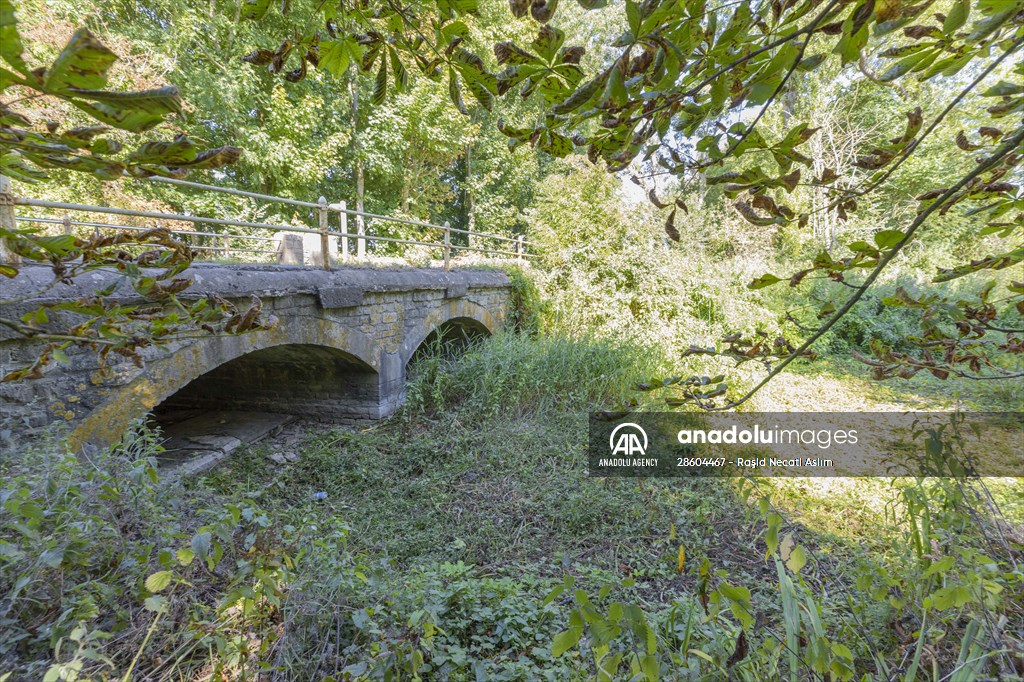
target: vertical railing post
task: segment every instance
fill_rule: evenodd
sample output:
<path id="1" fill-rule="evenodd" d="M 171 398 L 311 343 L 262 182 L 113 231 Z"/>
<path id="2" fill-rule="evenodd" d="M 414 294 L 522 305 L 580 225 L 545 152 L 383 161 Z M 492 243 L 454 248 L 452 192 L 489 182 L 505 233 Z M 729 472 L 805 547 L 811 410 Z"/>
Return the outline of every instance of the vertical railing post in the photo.
<path id="1" fill-rule="evenodd" d="M 319 223 L 322 261 L 324 270 L 330 271 L 330 256 L 328 226 L 328 211 L 326 198 L 322 196 L 318 199 L 319 209 Z"/>
<path id="2" fill-rule="evenodd" d="M 9 178 L 0 173 L 0 228 L 14 232 L 16 228 L 16 223 L 14 209 L 14 198 L 11 191 Z M 6 238 L 0 238 L 0 262 L 15 263 L 20 263 L 22 258 L 8 248 Z"/>
<path id="3" fill-rule="evenodd" d="M 361 261 L 366 258 L 365 220 L 362 215 L 357 215 L 356 258 Z M 359 208 L 357 204 L 357 209 Z"/>
<path id="4" fill-rule="evenodd" d="M 451 249 L 451 237 L 450 222 L 446 221 L 444 224 L 444 268 L 446 271 L 450 269 Z"/>
<path id="5" fill-rule="evenodd" d="M 62 217 L 62 230 L 64 235 L 72 235 L 72 222 L 69 216 L 66 215 Z"/>
<path id="6" fill-rule="evenodd" d="M 517 260 L 521 262 L 523 260 L 524 248 L 524 240 L 521 234 L 516 241 L 516 248 Z"/>
<path id="7" fill-rule="evenodd" d="M 347 234 L 348 223 L 346 209 L 346 203 L 344 200 L 340 202 L 340 211 L 339 216 L 340 226 L 340 230 L 342 234 L 340 247 L 341 251 L 341 257 L 343 261 L 347 261 L 349 257 L 349 242 Z"/>

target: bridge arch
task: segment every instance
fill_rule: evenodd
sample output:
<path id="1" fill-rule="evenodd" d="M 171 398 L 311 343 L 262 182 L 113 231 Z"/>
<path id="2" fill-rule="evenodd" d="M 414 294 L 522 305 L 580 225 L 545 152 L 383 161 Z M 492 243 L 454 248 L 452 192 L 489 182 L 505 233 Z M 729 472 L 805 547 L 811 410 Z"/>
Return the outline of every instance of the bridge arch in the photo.
<path id="1" fill-rule="evenodd" d="M 499 319 L 490 311 L 482 306 L 464 299 L 451 300 L 447 305 L 435 309 L 422 319 L 417 327 L 408 333 L 400 350 L 401 363 L 405 367 L 424 344 L 448 331 L 462 338 L 493 335 L 501 325 Z"/>
<path id="2" fill-rule="evenodd" d="M 242 335 L 201 337 L 188 344 L 147 360 L 146 366 L 131 380 L 91 411 L 71 434 L 69 442 L 76 447 L 85 443 L 108 444 L 116 441 L 134 419 L 140 418 L 183 390 L 207 390 L 209 399 L 222 405 L 221 410 L 230 408 L 275 410 L 273 403 L 296 399 L 295 395 L 267 390 L 250 395 L 251 400 L 231 400 L 230 391 L 245 391 L 246 376 L 255 384 L 279 381 L 291 367 L 301 380 L 318 379 L 317 385 L 309 387 L 299 406 L 309 408 L 319 399 L 323 409 L 335 408 L 335 415 L 376 416 L 368 406 L 377 404 L 380 397 L 380 349 L 371 337 L 354 328 L 323 318 L 305 316 L 292 318 L 275 328 Z M 347 371 L 353 381 L 341 381 L 334 391 L 324 387 Z"/>

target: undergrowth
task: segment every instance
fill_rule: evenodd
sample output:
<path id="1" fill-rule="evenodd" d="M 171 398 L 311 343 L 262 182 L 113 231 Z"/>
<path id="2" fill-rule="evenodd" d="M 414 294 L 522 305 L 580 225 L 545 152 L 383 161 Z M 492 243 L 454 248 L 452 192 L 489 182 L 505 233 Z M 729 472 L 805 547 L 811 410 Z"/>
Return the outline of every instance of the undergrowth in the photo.
<path id="1" fill-rule="evenodd" d="M 78 459 L 49 446 L 5 462 L 0 539 L 0 679 L 11 680 L 602 680 L 958 680 L 1013 679 L 1021 673 L 1022 580 L 1020 527 L 1006 522 L 982 481 L 928 478 L 815 481 L 700 479 L 687 480 L 593 479 L 585 475 L 586 410 L 629 399 L 632 383 L 666 369 L 664 356 L 636 344 L 506 334 L 471 348 L 457 360 L 442 352 L 424 357 L 405 407 L 394 418 L 358 429 L 322 431 L 306 439 L 299 462 L 281 467 L 270 464 L 265 446 L 251 447 L 184 487 L 163 484 L 154 465 L 157 437 L 140 428 L 115 450 Z M 924 434 L 919 448 L 956 448 L 960 435 L 953 428 Z"/>

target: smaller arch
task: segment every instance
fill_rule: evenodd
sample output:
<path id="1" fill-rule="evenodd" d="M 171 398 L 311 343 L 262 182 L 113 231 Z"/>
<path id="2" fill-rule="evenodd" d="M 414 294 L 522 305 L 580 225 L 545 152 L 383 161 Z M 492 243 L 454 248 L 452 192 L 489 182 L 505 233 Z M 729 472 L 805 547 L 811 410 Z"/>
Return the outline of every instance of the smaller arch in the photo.
<path id="1" fill-rule="evenodd" d="M 491 330 L 478 320 L 466 317 L 457 317 L 445 321 L 428 334 L 413 352 L 406 363 L 411 368 L 422 355 L 433 352 L 439 347 L 446 356 L 451 357 L 462 354 L 471 344 L 492 335 Z"/>
<path id="2" fill-rule="evenodd" d="M 466 339 L 480 338 L 493 335 L 500 326 L 500 318 L 482 306 L 463 299 L 459 299 L 450 302 L 425 316 L 418 328 L 408 333 L 399 352 L 402 366 L 407 366 L 412 358 L 431 338 Z"/>

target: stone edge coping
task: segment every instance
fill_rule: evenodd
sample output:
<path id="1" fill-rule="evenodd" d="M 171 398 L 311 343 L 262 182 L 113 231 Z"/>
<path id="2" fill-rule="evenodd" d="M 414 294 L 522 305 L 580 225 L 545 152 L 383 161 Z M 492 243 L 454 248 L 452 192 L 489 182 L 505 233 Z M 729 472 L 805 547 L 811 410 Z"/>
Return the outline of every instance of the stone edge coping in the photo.
<path id="1" fill-rule="evenodd" d="M 213 293 L 225 298 L 260 297 L 274 297 L 301 294 L 317 294 L 321 287 L 357 287 L 368 293 L 483 288 L 508 288 L 511 282 L 505 272 L 497 269 L 464 269 L 445 271 L 434 268 L 405 268 L 393 266 L 384 268 L 339 266 L 329 272 L 309 266 L 195 264 L 177 277 L 193 277 L 195 284 L 179 296 L 186 301 Z M 94 271 L 81 274 L 72 285 L 58 284 L 37 297 L 29 298 L 15 306 L 20 309 L 25 306 L 58 302 L 90 295 L 108 285 L 121 275 L 107 271 Z M 16 279 L 0 281 L 0 299 L 18 298 L 48 285 L 53 279 L 52 270 L 45 266 L 24 265 Z M 127 281 L 122 281 L 111 296 L 126 302 L 144 299 L 136 294 Z"/>

